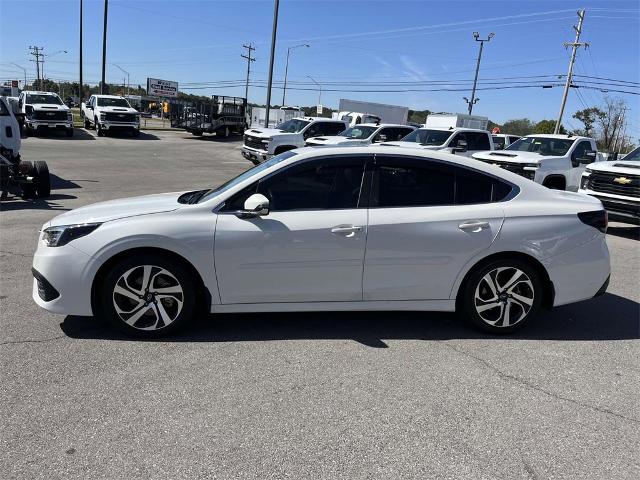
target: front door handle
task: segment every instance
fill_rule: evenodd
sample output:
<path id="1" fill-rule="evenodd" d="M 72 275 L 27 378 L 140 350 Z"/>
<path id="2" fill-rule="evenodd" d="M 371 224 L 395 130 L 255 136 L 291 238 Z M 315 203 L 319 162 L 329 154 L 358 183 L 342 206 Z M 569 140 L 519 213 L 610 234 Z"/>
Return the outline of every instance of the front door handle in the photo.
<path id="1" fill-rule="evenodd" d="M 479 232 L 483 229 L 489 227 L 490 225 L 488 221 L 474 220 L 469 220 L 471 221 L 466 221 L 458 225 L 460 230 L 466 231 Z"/>
<path id="2" fill-rule="evenodd" d="M 339 225 L 331 229 L 331 234 L 342 235 L 348 238 L 353 237 L 356 232 L 360 232 L 363 228 L 362 226 L 346 225 Z"/>

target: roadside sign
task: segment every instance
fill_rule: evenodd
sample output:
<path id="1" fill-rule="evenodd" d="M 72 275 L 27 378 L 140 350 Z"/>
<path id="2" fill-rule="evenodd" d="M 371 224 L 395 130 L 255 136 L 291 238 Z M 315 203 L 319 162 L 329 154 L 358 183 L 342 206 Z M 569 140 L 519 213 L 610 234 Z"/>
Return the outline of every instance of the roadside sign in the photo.
<path id="1" fill-rule="evenodd" d="M 317 105 L 317 115 L 322 115 L 323 111 L 323 106 L 321 105 Z"/>
<path id="2" fill-rule="evenodd" d="M 152 78 L 147 78 L 147 94 L 149 95 L 172 98 L 176 98 L 178 93 L 178 82 L 164 80 Z"/>

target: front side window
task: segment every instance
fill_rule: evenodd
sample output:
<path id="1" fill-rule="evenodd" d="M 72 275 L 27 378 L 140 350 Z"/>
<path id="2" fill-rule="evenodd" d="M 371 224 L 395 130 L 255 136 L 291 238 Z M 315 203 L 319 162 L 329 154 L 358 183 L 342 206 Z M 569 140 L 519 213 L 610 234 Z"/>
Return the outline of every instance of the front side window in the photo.
<path id="1" fill-rule="evenodd" d="M 421 129 L 416 129 L 401 140 L 407 142 L 413 142 L 428 146 L 440 146 L 446 143 L 452 132 L 439 130 Z"/>
<path id="2" fill-rule="evenodd" d="M 572 155 L 572 158 L 575 159 L 583 158 L 585 156 L 585 152 L 590 151 L 591 151 L 591 143 L 588 141 L 582 141 L 577 144 L 575 149 Z"/>
<path id="3" fill-rule="evenodd" d="M 316 159 L 291 167 L 259 182 L 257 192 L 263 194 L 270 200 L 270 211 L 320 210 L 343 209 L 357 208 L 364 171 L 365 161 L 363 157 Z"/>
<path id="4" fill-rule="evenodd" d="M 377 161 L 378 166 L 374 178 L 371 204 L 375 207 L 417 207 L 479 204 L 502 201 L 509 197 L 516 187 L 499 179 L 474 170 L 429 160 L 389 157 Z"/>
<path id="5" fill-rule="evenodd" d="M 367 126 L 358 126 L 349 128 L 339 135 L 351 139 L 365 139 L 367 138 L 376 131 L 377 127 Z"/>
<path id="6" fill-rule="evenodd" d="M 42 104 L 61 105 L 63 104 L 62 100 L 56 95 L 36 94 L 27 94 L 25 104 Z"/>
<path id="7" fill-rule="evenodd" d="M 97 98 L 97 105 L 103 107 L 121 107 L 130 108 L 130 106 L 126 99 L 122 98 Z"/>
<path id="8" fill-rule="evenodd" d="M 640 161 L 640 147 L 639 147 L 634 150 L 622 158 L 622 160 L 627 161 Z"/>
<path id="9" fill-rule="evenodd" d="M 491 150 L 488 134 L 480 132 L 466 132 L 466 137 L 468 144 L 468 150 Z"/>
<path id="10" fill-rule="evenodd" d="M 574 140 L 568 139 L 563 139 L 548 137 L 523 137 L 514 143 L 508 146 L 506 150 L 515 151 L 521 151 L 537 153 L 544 156 L 564 156 L 574 143 Z"/>

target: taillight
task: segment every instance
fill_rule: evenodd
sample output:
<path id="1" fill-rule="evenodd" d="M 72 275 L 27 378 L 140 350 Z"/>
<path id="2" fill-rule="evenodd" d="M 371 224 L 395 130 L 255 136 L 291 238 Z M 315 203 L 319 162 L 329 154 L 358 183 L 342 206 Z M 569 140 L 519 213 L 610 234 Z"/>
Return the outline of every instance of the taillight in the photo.
<path id="1" fill-rule="evenodd" d="M 608 223 L 608 213 L 604 210 L 595 211 L 583 212 L 578 213 L 578 217 L 582 222 L 599 230 L 605 234 L 607 229 Z"/>

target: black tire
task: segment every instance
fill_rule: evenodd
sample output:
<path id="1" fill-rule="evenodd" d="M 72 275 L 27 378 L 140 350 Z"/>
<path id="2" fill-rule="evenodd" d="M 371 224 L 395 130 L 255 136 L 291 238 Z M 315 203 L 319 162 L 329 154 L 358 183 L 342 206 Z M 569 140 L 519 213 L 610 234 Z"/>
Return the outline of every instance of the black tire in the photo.
<path id="1" fill-rule="evenodd" d="M 102 128 L 98 122 L 96 120 L 96 124 L 95 122 L 97 136 L 102 137 L 103 137 L 106 135 L 106 131 Z"/>
<path id="2" fill-rule="evenodd" d="M 132 131 L 132 136 L 136 138 L 140 136 L 140 129 L 134 128 Z"/>
<path id="3" fill-rule="evenodd" d="M 468 276 L 458 301 L 458 312 L 475 327 L 492 334 L 507 334 L 512 333 L 522 328 L 536 316 L 541 306 L 543 291 L 542 281 L 536 269 L 529 264 L 519 259 L 500 259 L 475 269 Z M 494 293 L 488 281 L 493 281 Z M 516 279 L 515 275 L 519 271 L 520 275 Z M 514 282 L 509 284 L 514 277 Z"/>
<path id="4" fill-rule="evenodd" d="M 197 136 L 202 136 L 203 134 L 203 132 L 199 130 L 195 130 L 191 131 L 192 135 Z"/>
<path id="5" fill-rule="evenodd" d="M 559 190 L 566 190 L 566 180 L 562 177 L 555 176 L 544 180 L 543 185 L 544 186 L 550 189 Z"/>
<path id="6" fill-rule="evenodd" d="M 181 263 L 163 256 L 154 254 L 142 254 L 123 259 L 113 266 L 97 288 L 98 307 L 96 313 L 113 326 L 128 335 L 143 338 L 156 338 L 173 333 L 192 320 L 197 309 L 197 283 L 188 269 Z M 167 288 L 177 286 L 181 289 L 182 293 L 173 293 L 170 298 L 159 299 L 153 295 L 154 288 Z M 148 285 L 149 289 L 145 289 L 141 282 L 144 274 L 144 266 L 151 266 Z M 125 287 L 134 298 L 114 291 L 117 287 Z M 165 324 L 162 319 L 164 315 L 173 320 Z M 124 322 L 127 317 L 133 321 L 131 325 Z M 128 280 L 128 284 L 123 283 L 123 276 Z M 163 269 L 170 274 L 161 273 Z M 120 310 L 120 314 L 116 309 L 116 304 Z M 142 314 L 137 318 L 133 318 L 138 314 Z M 135 291 L 141 292 L 139 296 Z M 181 306 L 178 299 L 182 300 Z"/>
<path id="7" fill-rule="evenodd" d="M 51 190 L 50 176 L 48 166 L 45 161 L 35 161 L 34 167 L 36 172 L 35 181 L 34 179 L 36 193 L 39 198 L 45 198 L 50 196 Z"/>
<path id="8" fill-rule="evenodd" d="M 73 137 L 74 133 L 74 129 L 73 128 L 70 128 L 66 129 L 66 136 L 69 137 Z"/>
<path id="9" fill-rule="evenodd" d="M 83 124 L 85 129 L 90 129 L 91 127 L 91 123 L 87 117 L 83 117 Z"/>
<path id="10" fill-rule="evenodd" d="M 228 126 L 225 126 L 216 131 L 216 137 L 226 139 L 228 138 L 230 134 L 230 130 Z"/>
<path id="11" fill-rule="evenodd" d="M 21 196 L 26 199 L 31 199 L 35 198 L 36 194 L 36 190 L 35 183 L 21 183 Z M 26 168 L 28 176 L 36 177 L 37 173 L 33 164 L 31 161 L 22 161 L 21 165 L 25 165 L 29 166 Z"/>

